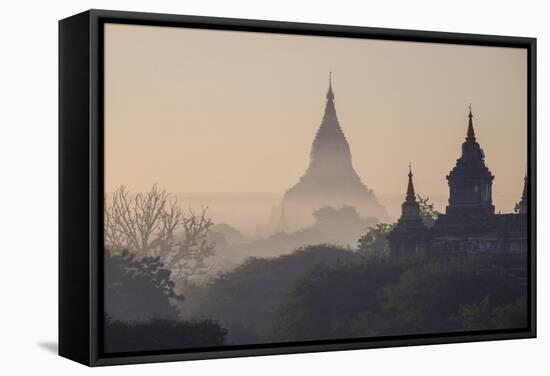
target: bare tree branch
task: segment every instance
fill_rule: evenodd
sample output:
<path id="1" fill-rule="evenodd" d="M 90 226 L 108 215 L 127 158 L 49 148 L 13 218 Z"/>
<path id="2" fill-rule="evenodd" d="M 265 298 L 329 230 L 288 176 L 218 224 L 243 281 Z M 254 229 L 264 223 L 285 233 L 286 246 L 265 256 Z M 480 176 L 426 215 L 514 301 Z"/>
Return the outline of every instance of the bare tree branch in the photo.
<path id="1" fill-rule="evenodd" d="M 215 243 L 209 240 L 208 236 L 213 223 L 207 215 L 207 207 L 202 207 L 200 213 L 195 213 L 190 207 L 187 213 L 183 212 L 176 199 L 171 197 L 165 190 L 160 190 L 155 183 L 149 192 L 138 193 L 133 196 L 129 193 L 125 186 L 121 186 L 112 193 L 110 200 L 106 194 L 104 201 L 105 219 L 105 227 L 104 236 L 105 246 L 113 252 L 118 253 L 127 250 L 140 257 L 159 257 L 161 261 L 172 273 L 173 278 L 187 283 L 190 278 L 208 273 L 208 267 L 204 261 L 215 254 Z M 176 232 L 182 230 L 181 241 L 176 241 Z"/>

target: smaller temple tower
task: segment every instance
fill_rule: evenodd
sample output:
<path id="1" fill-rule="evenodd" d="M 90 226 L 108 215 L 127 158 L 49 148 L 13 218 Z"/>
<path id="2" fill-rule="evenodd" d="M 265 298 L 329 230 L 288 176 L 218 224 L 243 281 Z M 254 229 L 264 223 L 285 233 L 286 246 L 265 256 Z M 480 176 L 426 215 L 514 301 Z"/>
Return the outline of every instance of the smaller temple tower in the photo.
<path id="1" fill-rule="evenodd" d="M 276 231 L 278 233 L 284 233 L 288 232 L 288 226 L 285 214 L 285 211 L 284 200 L 281 204 L 281 214 L 279 222 L 277 226 Z"/>
<path id="2" fill-rule="evenodd" d="M 495 209 L 492 203 L 492 184 L 494 177 L 491 172 L 485 164 L 485 157 L 484 153 L 476 139 L 473 124 L 473 117 L 470 105 L 469 112 L 469 121 L 468 125 L 467 136 L 462 145 L 462 154 L 447 177 L 450 191 L 449 201 L 446 211 L 446 215 L 454 217 L 482 217 L 494 214 Z"/>
<path id="3" fill-rule="evenodd" d="M 424 256 L 428 254 L 429 233 L 427 228 L 424 224 L 420 211 L 419 205 L 417 201 L 412 178 L 413 174 L 409 164 L 408 185 L 405 200 L 402 205 L 402 213 L 396 225 L 388 236 L 391 258 L 403 258 Z"/>
<path id="4" fill-rule="evenodd" d="M 524 178 L 524 185 L 522 195 L 520 202 L 516 204 L 515 211 L 519 214 L 527 214 L 528 212 L 528 179 L 527 172 Z"/>

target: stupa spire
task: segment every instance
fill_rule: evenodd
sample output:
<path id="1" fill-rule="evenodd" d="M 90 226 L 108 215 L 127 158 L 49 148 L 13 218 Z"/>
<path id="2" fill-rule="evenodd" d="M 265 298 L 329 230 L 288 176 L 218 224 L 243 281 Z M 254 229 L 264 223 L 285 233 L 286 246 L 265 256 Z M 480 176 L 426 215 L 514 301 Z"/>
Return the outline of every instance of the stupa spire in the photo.
<path id="1" fill-rule="evenodd" d="M 318 130 L 311 149 L 311 161 L 310 168 L 318 168 L 325 171 L 331 170 L 331 167 L 335 162 L 338 166 L 332 168 L 335 171 L 347 171 L 355 175 L 351 162 L 351 154 L 348 143 L 338 121 L 335 105 L 331 79 L 332 73 L 329 72 L 328 90 L 326 96 L 326 106 L 321 124 Z M 317 167 L 312 165 L 318 165 Z"/>
<path id="2" fill-rule="evenodd" d="M 468 116 L 469 120 L 467 134 L 466 140 L 469 141 L 476 141 L 475 133 L 473 125 L 473 116 L 471 107 L 471 103 L 469 106 L 469 114 Z"/>
<path id="3" fill-rule="evenodd" d="M 288 227 L 286 218 L 285 213 L 285 206 L 284 199 L 281 204 L 281 215 L 279 220 L 278 229 L 277 227 L 278 232 L 287 232 Z"/>
<path id="4" fill-rule="evenodd" d="M 406 196 L 406 201 L 410 202 L 414 202 L 416 200 L 416 196 L 415 192 L 412 178 L 413 176 L 410 162 L 409 164 L 408 183 L 407 191 Z"/>
<path id="5" fill-rule="evenodd" d="M 328 101 L 333 101 L 334 99 L 334 94 L 332 89 L 331 80 L 332 72 L 329 72 L 329 86 L 326 97 Z"/>

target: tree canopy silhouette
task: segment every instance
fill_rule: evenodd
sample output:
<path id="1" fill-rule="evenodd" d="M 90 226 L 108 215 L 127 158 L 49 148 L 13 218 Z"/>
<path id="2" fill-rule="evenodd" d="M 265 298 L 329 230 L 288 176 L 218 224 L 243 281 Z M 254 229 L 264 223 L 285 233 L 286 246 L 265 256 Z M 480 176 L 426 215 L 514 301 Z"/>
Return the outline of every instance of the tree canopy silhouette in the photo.
<path id="1" fill-rule="evenodd" d="M 158 257 L 139 257 L 127 251 L 123 251 L 119 254 L 114 254 L 107 249 L 104 255 L 104 297 L 105 311 L 113 320 L 134 321 L 145 321 L 155 318 L 178 319 L 178 309 L 172 304 L 174 300 L 182 300 L 183 298 L 174 291 L 174 283 L 170 278 L 170 271 L 164 268 L 162 263 Z"/>
<path id="2" fill-rule="evenodd" d="M 395 335 L 436 333 L 466 330 L 486 330 L 502 328 L 520 328 L 526 325 L 527 314 L 525 300 L 526 289 L 521 286 L 490 259 L 470 256 L 452 258 L 430 259 L 418 259 L 398 262 L 382 258 L 370 258 L 368 262 L 354 265 L 317 267 L 295 282 L 290 289 L 285 303 L 277 310 L 271 331 L 271 337 L 273 341 L 294 340 L 310 340 L 328 338 L 364 337 Z"/>
<path id="3" fill-rule="evenodd" d="M 363 255 L 343 248 L 329 245 L 315 245 L 298 249 L 294 253 L 273 258 L 250 258 L 231 272 L 224 273 L 206 285 L 188 289 L 186 293 L 186 300 L 184 304 L 187 308 L 184 313 L 184 317 L 208 317 L 218 321 L 222 326 L 228 329 L 228 341 L 232 343 L 241 344 L 262 342 L 266 337 L 277 309 L 282 304 L 289 289 L 295 281 L 316 265 L 327 265 L 357 263 L 363 259 Z"/>

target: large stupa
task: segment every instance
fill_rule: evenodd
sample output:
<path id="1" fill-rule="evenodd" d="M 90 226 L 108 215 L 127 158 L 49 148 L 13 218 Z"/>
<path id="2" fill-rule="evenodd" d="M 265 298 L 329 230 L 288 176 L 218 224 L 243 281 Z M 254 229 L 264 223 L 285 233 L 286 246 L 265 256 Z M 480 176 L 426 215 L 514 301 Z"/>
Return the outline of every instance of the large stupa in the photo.
<path id="1" fill-rule="evenodd" d="M 352 206 L 363 217 L 376 218 L 381 221 L 387 220 L 387 213 L 384 207 L 380 204 L 372 191 L 363 183 L 353 167 L 351 151 L 337 117 L 331 80 L 329 76 L 329 87 L 326 96 L 326 105 L 323 119 L 314 139 L 311 149 L 309 166 L 298 182 L 285 192 L 282 202 L 282 212 L 281 219 L 289 229 L 294 229 L 313 223 L 313 212 L 322 207 L 327 206 L 338 208 L 345 206 Z"/>

